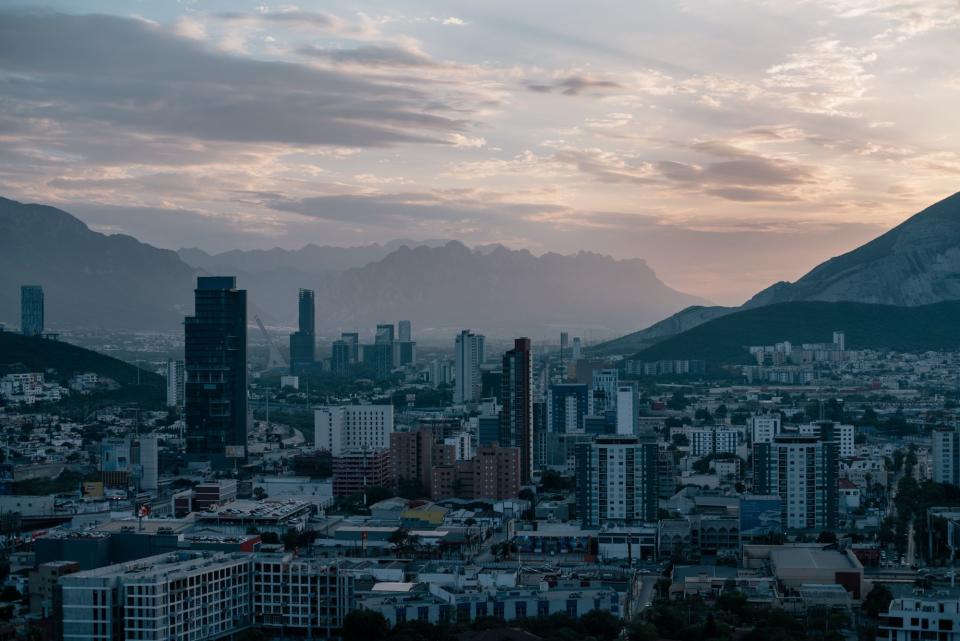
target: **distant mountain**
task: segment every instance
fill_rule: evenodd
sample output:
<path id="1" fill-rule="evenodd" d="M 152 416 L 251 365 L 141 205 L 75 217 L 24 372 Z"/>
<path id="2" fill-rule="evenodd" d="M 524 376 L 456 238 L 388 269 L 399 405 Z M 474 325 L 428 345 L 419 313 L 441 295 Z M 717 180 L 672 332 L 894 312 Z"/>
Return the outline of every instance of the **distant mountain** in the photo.
<path id="1" fill-rule="evenodd" d="M 127 386 L 137 385 L 138 379 L 143 389 L 163 390 L 164 384 L 162 377 L 152 372 L 140 370 L 135 366 L 120 360 L 64 342 L 35 337 L 27 337 L 11 332 L 0 332 L 0 375 L 17 372 L 33 372 L 54 369 L 63 377 L 68 377 L 78 373 L 93 372 Z"/>
<path id="2" fill-rule="evenodd" d="M 595 353 L 631 353 L 645 348 L 665 338 L 708 321 L 740 310 L 793 301 L 845 301 L 905 306 L 913 306 L 960 299 L 960 192 L 929 207 L 872 241 L 852 251 L 824 262 L 793 283 L 779 282 L 758 293 L 741 307 L 720 307 L 687 309 L 651 327 L 596 346 Z"/>
<path id="3" fill-rule="evenodd" d="M 666 339 L 636 354 L 634 358 L 646 361 L 670 359 L 700 359 L 715 363 L 750 363 L 751 358 L 746 348 L 752 345 L 771 345 L 784 340 L 795 344 L 831 342 L 833 331 L 844 330 L 847 349 L 886 348 L 901 351 L 918 351 L 960 348 L 960 337 L 956 329 L 960 324 L 960 301 L 949 301 L 913 307 L 844 302 L 803 301 L 783 303 L 743 310 L 720 317 Z"/>
<path id="4" fill-rule="evenodd" d="M 213 255 L 196 248 L 184 248 L 177 251 L 181 259 L 191 266 L 210 271 L 222 271 L 226 269 L 234 273 L 259 273 L 280 272 L 308 274 L 316 275 L 359 267 L 381 260 L 400 247 L 439 246 L 448 241 L 440 240 L 416 241 L 400 239 L 383 244 L 373 244 L 350 247 L 322 246 L 310 244 L 296 250 L 277 248 L 266 250 L 232 250 Z"/>
<path id="5" fill-rule="evenodd" d="M 608 334 L 636 322 L 653 322 L 680 308 L 705 302 L 664 285 L 642 259 L 620 260 L 584 251 L 572 256 L 548 253 L 538 257 L 525 250 L 511 250 L 501 246 L 473 250 L 454 240 L 440 247 L 402 247 L 380 261 L 335 275 L 318 286 L 318 322 L 337 327 L 368 326 L 380 322 L 403 318 L 412 320 L 417 327 L 453 329 L 464 326 L 503 335 L 520 332 L 540 336 L 565 328 L 584 328 Z"/>
<path id="6" fill-rule="evenodd" d="M 92 231 L 82 222 L 64 211 L 49 206 L 21 203 L 0 197 L 0 320 L 19 327 L 19 287 L 24 284 L 36 284 L 44 287 L 47 326 L 53 328 L 78 327 L 101 327 L 115 329 L 173 329 L 179 326 L 184 315 L 191 312 L 196 270 L 183 263 L 174 252 L 153 247 L 126 235 L 105 235 Z"/>
<path id="7" fill-rule="evenodd" d="M 250 316 L 260 315 L 267 323 L 292 324 L 296 311 L 296 290 L 301 287 L 316 289 L 317 321 L 320 331 L 373 327 L 377 323 L 410 319 L 418 330 L 432 329 L 448 333 L 464 326 L 504 337 L 526 332 L 537 338 L 564 329 L 611 335 L 641 323 L 651 323 L 690 305 L 703 305 L 705 301 L 674 290 L 662 283 L 642 259 L 621 260 L 586 252 L 567 256 L 550 253 L 540 256 L 494 244 L 473 250 L 458 242 L 393 243 L 353 248 L 309 246 L 295 252 L 279 249 L 210 255 L 198 250 L 164 251 L 126 236 L 97 234 L 71 215 L 55 208 L 0 199 L 0 320 L 19 326 L 19 285 L 38 284 L 45 288 L 48 327 L 98 327 L 108 329 L 175 329 L 191 311 L 196 274 L 237 275 L 239 286 L 249 291 Z"/>

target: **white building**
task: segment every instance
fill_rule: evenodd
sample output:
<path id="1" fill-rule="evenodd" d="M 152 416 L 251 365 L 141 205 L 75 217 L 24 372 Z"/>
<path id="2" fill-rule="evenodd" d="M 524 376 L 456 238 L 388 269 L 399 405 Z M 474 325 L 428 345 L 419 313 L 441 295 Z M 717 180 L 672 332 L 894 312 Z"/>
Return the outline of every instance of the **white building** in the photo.
<path id="1" fill-rule="evenodd" d="M 447 445 L 454 445 L 456 454 L 455 453 L 456 460 L 461 461 L 471 460 L 474 456 L 473 440 L 470 432 L 460 432 L 458 434 L 444 438 L 443 443 Z"/>
<path id="2" fill-rule="evenodd" d="M 845 458 L 855 456 L 855 429 L 853 425 L 848 425 L 825 421 L 821 421 L 799 426 L 799 434 L 806 436 L 814 436 L 824 438 L 831 438 L 839 443 L 840 449 L 840 456 Z M 824 427 L 828 430 L 832 430 L 832 436 L 824 433 Z"/>
<path id="3" fill-rule="evenodd" d="M 463 330 L 455 339 L 454 395 L 453 399 L 454 403 L 465 403 L 480 400 L 482 385 L 480 368 L 485 359 L 485 336 L 474 334 L 468 330 Z"/>
<path id="4" fill-rule="evenodd" d="M 690 450 L 690 455 L 701 458 L 712 454 L 725 453 L 736 453 L 739 435 L 736 430 L 720 427 L 710 427 L 706 428 L 697 428 L 689 430 Z"/>
<path id="5" fill-rule="evenodd" d="M 748 426 L 752 444 L 761 443 L 772 443 L 775 437 L 779 435 L 781 431 L 781 418 L 779 414 L 754 415 L 748 419 Z"/>
<path id="6" fill-rule="evenodd" d="M 781 519 L 784 526 L 791 529 L 819 530 L 836 528 L 839 508 L 839 446 L 836 441 L 824 441 L 812 436 L 787 436 L 781 435 L 771 444 L 756 444 L 753 455 L 754 475 L 754 494 L 778 495 L 781 500 Z"/>
<path id="7" fill-rule="evenodd" d="M 262 488 L 269 498 L 281 500 L 288 497 L 309 502 L 321 508 L 328 507 L 334 503 L 332 479 L 312 479 L 308 477 L 295 476 L 291 477 L 286 476 L 282 477 L 264 477 L 253 482 L 253 486 Z"/>
<path id="8" fill-rule="evenodd" d="M 280 379 L 280 385 L 281 389 L 289 387 L 295 390 L 299 390 L 299 375 L 283 375 Z"/>
<path id="9" fill-rule="evenodd" d="M 347 405 L 315 408 L 315 447 L 330 451 L 333 456 L 340 456 L 344 451 L 369 449 L 378 450 L 389 449 L 390 435 L 394 430 L 394 410 L 392 405 Z"/>
<path id="10" fill-rule="evenodd" d="M 960 641 L 960 600 L 922 600 L 918 598 L 900 598 L 892 600 L 886 613 L 880 617 L 877 638 L 886 641 L 912 641 L 916 639 L 936 638 L 940 641 Z"/>
<path id="11" fill-rule="evenodd" d="M 184 403 L 184 386 L 185 376 L 184 361 L 168 359 L 166 369 L 166 403 L 168 407 L 183 407 Z"/>
<path id="12" fill-rule="evenodd" d="M 617 418 L 616 431 L 617 435 L 633 435 L 637 433 L 639 412 L 637 390 L 635 384 L 621 384 L 617 386 L 616 403 Z"/>
<path id="13" fill-rule="evenodd" d="M 429 365 L 429 372 L 428 370 L 429 381 L 432 387 L 436 388 L 442 385 L 450 385 L 453 381 L 453 368 L 449 360 L 443 359 L 434 359 Z"/>
<path id="14" fill-rule="evenodd" d="M 946 483 L 960 486 L 960 432 L 956 429 L 937 429 L 932 432 L 932 480 L 937 483 Z"/>

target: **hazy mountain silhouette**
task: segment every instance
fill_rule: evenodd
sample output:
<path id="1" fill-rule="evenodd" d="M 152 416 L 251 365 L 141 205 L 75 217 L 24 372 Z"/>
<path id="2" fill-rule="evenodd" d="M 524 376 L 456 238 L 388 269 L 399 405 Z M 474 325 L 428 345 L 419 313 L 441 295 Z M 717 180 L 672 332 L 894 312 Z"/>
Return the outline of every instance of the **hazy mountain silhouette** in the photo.
<path id="1" fill-rule="evenodd" d="M 761 291 L 740 307 L 696 307 L 684 310 L 645 329 L 596 346 L 595 353 L 634 353 L 714 319 L 739 311 L 778 303 L 804 301 L 856 302 L 901 306 L 915 306 L 960 299 L 960 192 L 930 206 L 879 237 L 851 251 L 820 264 L 794 283 L 779 282 Z"/>

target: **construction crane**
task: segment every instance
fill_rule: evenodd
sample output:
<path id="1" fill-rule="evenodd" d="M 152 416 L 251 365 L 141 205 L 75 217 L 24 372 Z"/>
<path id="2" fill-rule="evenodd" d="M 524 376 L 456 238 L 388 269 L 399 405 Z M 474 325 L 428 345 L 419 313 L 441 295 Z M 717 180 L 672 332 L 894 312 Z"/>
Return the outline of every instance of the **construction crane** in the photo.
<path id="1" fill-rule="evenodd" d="M 255 316 L 255 320 L 268 344 L 268 353 L 267 370 L 289 367 L 289 364 L 274 342 L 272 338 L 265 328 L 259 316 Z"/>

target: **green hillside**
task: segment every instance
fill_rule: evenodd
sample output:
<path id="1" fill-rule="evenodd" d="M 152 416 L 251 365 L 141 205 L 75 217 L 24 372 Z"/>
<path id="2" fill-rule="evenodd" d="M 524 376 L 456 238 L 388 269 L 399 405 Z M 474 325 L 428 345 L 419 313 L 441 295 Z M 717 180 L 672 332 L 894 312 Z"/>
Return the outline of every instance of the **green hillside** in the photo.
<path id="1" fill-rule="evenodd" d="M 28 337 L 10 332 L 0 332 L 0 375 L 13 372 L 43 371 L 54 368 L 60 376 L 67 377 L 77 373 L 92 372 L 114 380 L 124 386 L 137 385 L 138 368 L 133 365 L 111 357 L 67 343 L 35 337 Z M 164 384 L 162 376 L 141 369 L 140 374 L 141 386 L 145 388 L 162 389 Z"/>
<path id="2" fill-rule="evenodd" d="M 705 323 L 654 345 L 636 354 L 634 358 L 646 361 L 666 359 L 701 359 L 713 363 L 749 363 L 752 359 L 746 349 L 750 345 L 768 345 L 787 340 L 794 344 L 831 342 L 833 330 L 845 331 L 847 349 L 886 348 L 902 351 L 951 350 L 960 348 L 960 301 L 948 301 L 923 306 L 907 307 L 843 302 L 788 302 L 737 312 Z"/>

